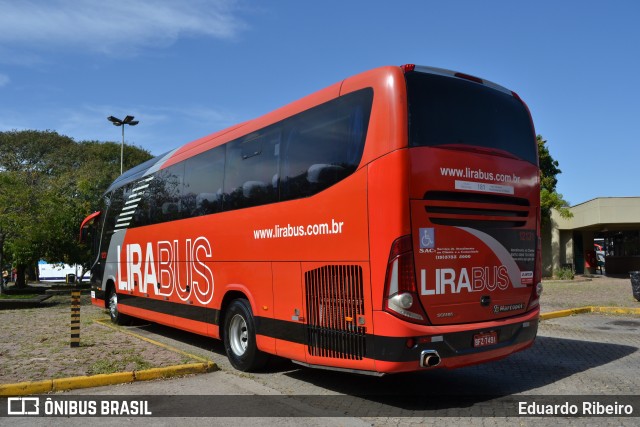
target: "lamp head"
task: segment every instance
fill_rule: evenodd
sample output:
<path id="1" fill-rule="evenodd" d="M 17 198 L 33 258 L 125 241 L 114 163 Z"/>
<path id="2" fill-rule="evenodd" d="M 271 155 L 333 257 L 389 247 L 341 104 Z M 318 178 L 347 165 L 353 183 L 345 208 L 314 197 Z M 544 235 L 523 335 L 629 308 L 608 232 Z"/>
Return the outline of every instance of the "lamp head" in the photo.
<path id="1" fill-rule="evenodd" d="M 123 125 L 123 121 L 113 116 L 109 116 L 107 119 L 111 122 L 112 122 L 112 124 L 116 126 L 120 126 Z"/>

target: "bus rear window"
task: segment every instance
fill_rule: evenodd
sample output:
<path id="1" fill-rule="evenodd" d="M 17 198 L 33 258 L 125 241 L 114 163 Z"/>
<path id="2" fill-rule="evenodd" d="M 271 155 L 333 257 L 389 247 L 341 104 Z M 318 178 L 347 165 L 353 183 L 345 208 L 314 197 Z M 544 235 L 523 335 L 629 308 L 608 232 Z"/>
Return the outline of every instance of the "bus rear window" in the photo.
<path id="1" fill-rule="evenodd" d="M 409 146 L 414 147 L 424 146 L 455 147 L 463 148 L 471 145 L 508 154 L 537 165 L 537 147 L 535 143 L 535 137 L 528 111 L 520 101 L 511 95 L 474 82 L 452 77 L 416 72 L 406 73 L 409 114 Z"/>

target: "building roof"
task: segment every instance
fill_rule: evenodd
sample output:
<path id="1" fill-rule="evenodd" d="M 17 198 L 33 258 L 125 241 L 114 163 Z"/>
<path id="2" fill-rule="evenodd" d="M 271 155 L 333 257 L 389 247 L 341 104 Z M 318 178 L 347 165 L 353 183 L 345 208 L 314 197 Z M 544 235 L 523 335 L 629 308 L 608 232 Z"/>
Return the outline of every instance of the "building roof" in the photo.
<path id="1" fill-rule="evenodd" d="M 587 230 L 600 231 L 634 229 L 640 229 L 640 197 L 604 197 L 593 199 L 576 205 L 569 208 L 574 217 L 566 219 L 561 217 L 555 210 L 552 214 L 552 219 L 556 224 L 557 228 L 563 230 L 575 230 L 580 229 Z"/>

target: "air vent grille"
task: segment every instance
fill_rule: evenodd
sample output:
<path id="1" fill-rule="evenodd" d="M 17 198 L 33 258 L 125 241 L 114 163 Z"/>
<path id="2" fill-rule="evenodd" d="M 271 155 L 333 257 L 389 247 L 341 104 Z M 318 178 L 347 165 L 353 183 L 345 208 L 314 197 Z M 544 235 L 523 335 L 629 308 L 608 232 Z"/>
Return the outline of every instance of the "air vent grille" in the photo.
<path id="1" fill-rule="evenodd" d="M 525 226 L 530 213 L 530 205 L 528 200 L 522 198 L 490 194 L 457 192 L 432 191 L 425 194 L 424 199 L 426 203 L 425 209 L 431 222 L 439 225 L 462 226 L 476 228 L 515 228 Z"/>
<path id="2" fill-rule="evenodd" d="M 308 322 L 308 350 L 310 355 L 314 356 L 356 360 L 360 360 L 366 355 L 365 335 L 366 327 L 358 326 L 359 318 L 364 316 L 364 305 L 362 267 L 354 265 L 328 265 L 305 272 L 306 299 Z"/>

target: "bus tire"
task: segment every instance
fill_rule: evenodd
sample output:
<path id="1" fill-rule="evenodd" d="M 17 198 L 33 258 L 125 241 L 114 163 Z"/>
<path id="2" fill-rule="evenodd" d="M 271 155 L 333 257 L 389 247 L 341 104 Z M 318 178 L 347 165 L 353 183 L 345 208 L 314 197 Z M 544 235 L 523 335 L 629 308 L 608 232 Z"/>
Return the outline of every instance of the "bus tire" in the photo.
<path id="1" fill-rule="evenodd" d="M 120 325 L 126 325 L 130 323 L 131 319 L 130 317 L 119 312 L 118 307 L 118 296 L 114 286 L 112 287 L 110 293 L 109 292 L 108 307 L 109 313 L 112 323 Z"/>
<path id="2" fill-rule="evenodd" d="M 224 319 L 224 332 L 223 339 L 226 353 L 230 362 L 234 368 L 246 372 L 257 370 L 265 366 L 268 361 L 268 355 L 257 348 L 255 323 L 250 304 L 246 299 L 234 299 L 227 308 Z"/>

